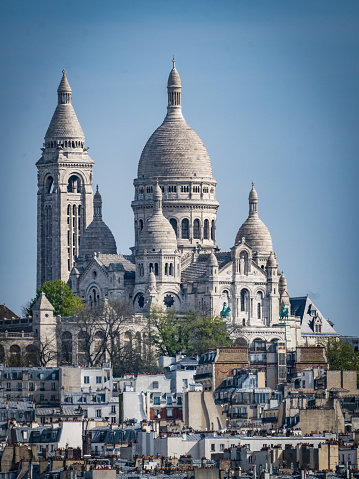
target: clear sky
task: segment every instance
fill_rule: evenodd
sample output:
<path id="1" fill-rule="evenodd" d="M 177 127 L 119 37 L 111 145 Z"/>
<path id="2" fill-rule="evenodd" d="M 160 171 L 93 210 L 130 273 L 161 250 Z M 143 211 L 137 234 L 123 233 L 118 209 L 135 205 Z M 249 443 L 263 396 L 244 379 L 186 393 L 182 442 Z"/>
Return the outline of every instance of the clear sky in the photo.
<path id="1" fill-rule="evenodd" d="M 261 0 L 196 1 L 146 0 L 6 1 L 0 2 L 1 70 L 0 83 L 1 189 L 0 301 L 19 314 L 24 303 L 35 295 L 36 261 L 36 162 L 39 158 L 44 136 L 57 103 L 57 88 L 64 68 L 73 91 L 72 100 L 94 162 L 94 184 L 98 183 L 104 201 L 103 210 L 104 219 L 115 235 L 119 252 L 128 254 L 133 242 L 133 217 L 130 205 L 134 192 L 132 182 L 136 175 L 139 157 L 148 138 L 161 123 L 166 113 L 166 84 L 174 53 L 181 78 L 183 113 L 188 123 L 201 137 L 211 157 L 213 172 L 218 182 L 217 197 L 220 203 L 217 227 L 218 244 L 224 252 L 232 246 L 238 229 L 248 215 L 248 195 L 253 179 L 259 196 L 259 215 L 270 230 L 279 265 L 286 275 L 291 296 L 309 295 L 324 315 L 333 321 L 337 332 L 359 336 L 357 298 L 358 246 L 359 60 L 359 2 L 355 0 Z"/>

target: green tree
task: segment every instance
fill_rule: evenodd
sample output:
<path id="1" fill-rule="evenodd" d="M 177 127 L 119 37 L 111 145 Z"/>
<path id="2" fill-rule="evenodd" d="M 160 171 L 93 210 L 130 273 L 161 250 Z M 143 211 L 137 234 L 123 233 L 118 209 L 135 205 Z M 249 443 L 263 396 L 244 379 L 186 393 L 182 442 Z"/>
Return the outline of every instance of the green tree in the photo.
<path id="1" fill-rule="evenodd" d="M 54 308 L 54 316 L 60 315 L 64 317 L 68 316 L 72 316 L 77 312 L 83 308 L 83 303 L 80 297 L 75 296 L 70 287 L 66 283 L 61 280 L 54 281 L 44 282 L 40 289 L 37 289 L 35 298 L 31 302 L 27 310 L 27 315 L 32 316 L 32 310 L 43 291 Z"/>
<path id="2" fill-rule="evenodd" d="M 355 351 L 350 343 L 346 343 L 339 341 L 335 339 L 328 339 L 324 345 L 329 366 L 330 370 L 355 370 L 359 371 L 359 353 Z"/>
<path id="3" fill-rule="evenodd" d="M 202 354 L 212 347 L 217 346 L 229 346 L 231 342 L 226 328 L 226 324 L 224 320 L 220 318 L 211 316 L 199 311 L 188 311 L 181 315 L 175 311 L 171 311 L 164 313 L 159 310 L 151 310 L 148 320 L 153 331 L 152 342 L 156 346 L 158 355 L 166 355 L 173 356 L 182 351 L 187 355 Z"/>

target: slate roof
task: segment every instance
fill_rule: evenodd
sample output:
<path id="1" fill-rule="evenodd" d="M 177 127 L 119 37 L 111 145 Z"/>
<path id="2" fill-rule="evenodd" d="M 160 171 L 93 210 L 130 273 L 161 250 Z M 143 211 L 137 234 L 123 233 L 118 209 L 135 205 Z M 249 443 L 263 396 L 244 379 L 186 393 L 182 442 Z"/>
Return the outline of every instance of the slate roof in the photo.
<path id="1" fill-rule="evenodd" d="M 1 305 L 0 306 L 0 320 L 9 319 L 13 318 L 18 319 L 19 317 L 12 311 L 8 308 L 7 308 L 5 304 Z"/>
<path id="2" fill-rule="evenodd" d="M 206 276 L 208 261 L 210 257 L 210 254 L 199 254 L 195 261 L 189 264 L 187 268 L 182 271 L 182 281 L 196 281 L 202 277 Z M 215 256 L 218 262 L 219 271 L 231 261 L 231 252 L 221 252 L 219 253 L 215 253 Z"/>
<path id="3" fill-rule="evenodd" d="M 326 336 L 331 335 L 336 336 L 338 335 L 330 323 L 320 312 L 308 296 L 300 297 L 290 298 L 291 310 L 291 315 L 300 317 L 301 321 L 301 329 L 302 335 L 311 335 L 316 334 L 319 336 L 324 335 Z M 322 320 L 322 324 L 321 333 L 314 333 L 313 322 L 313 318 L 312 313 L 318 314 L 318 317 Z"/>
<path id="4" fill-rule="evenodd" d="M 99 443 L 114 444 L 122 442 L 132 441 L 136 441 L 137 434 L 140 429 L 139 426 L 135 428 L 128 428 L 124 429 L 118 428 L 119 429 L 99 428 L 94 428 L 92 431 L 92 443 Z"/>
<path id="5" fill-rule="evenodd" d="M 50 443 L 59 442 L 62 432 L 62 428 L 42 427 L 40 426 L 35 428 L 27 427 L 17 427 L 12 429 L 12 440 L 14 443 L 14 438 L 17 443 Z M 24 438 L 23 431 L 27 431 L 27 438 Z"/>

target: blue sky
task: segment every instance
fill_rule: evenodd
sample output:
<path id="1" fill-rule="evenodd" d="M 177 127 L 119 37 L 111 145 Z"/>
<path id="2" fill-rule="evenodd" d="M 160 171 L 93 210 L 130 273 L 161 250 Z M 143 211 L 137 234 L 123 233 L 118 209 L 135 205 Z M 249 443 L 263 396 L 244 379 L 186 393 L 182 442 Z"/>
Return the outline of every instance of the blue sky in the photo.
<path id="1" fill-rule="evenodd" d="M 115 235 L 119 252 L 128 254 L 133 242 L 133 218 L 130 206 L 139 157 L 147 139 L 164 118 L 166 111 L 166 83 L 174 53 L 182 82 L 183 113 L 188 123 L 201 137 L 211 157 L 213 172 L 218 182 L 217 197 L 220 203 L 217 228 L 218 245 L 225 251 L 232 247 L 237 231 L 248 214 L 248 194 L 253 179 L 259 196 L 259 215 L 270 230 L 279 265 L 287 277 L 289 293 L 293 296 L 310 295 L 323 314 L 331 319 L 341 334 L 359 334 L 359 324 L 356 302 L 358 215 L 359 7 L 357 0 L 308 0 L 168 1 L 146 0 L 34 2 L 20 1 L 0 3 L 1 77 L 1 190 L 2 220 L 0 257 L 1 273 L 0 301 L 19 314 L 23 304 L 35 294 L 36 260 L 36 162 L 39 158 L 44 136 L 57 102 L 56 90 L 64 67 L 73 91 L 73 104 L 95 163 L 94 182 L 99 184 L 104 203 L 104 219 Z"/>

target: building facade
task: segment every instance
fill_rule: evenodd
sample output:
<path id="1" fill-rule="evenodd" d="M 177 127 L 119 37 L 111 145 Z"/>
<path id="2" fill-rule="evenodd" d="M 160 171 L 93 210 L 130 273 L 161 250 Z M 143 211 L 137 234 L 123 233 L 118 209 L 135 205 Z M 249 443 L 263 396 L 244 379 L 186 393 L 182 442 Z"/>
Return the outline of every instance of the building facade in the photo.
<path id="1" fill-rule="evenodd" d="M 254 346 L 254 351 L 268 352 L 281 346 L 283 354 L 302 344 L 314 344 L 319 338 L 337 335 L 332 326 L 313 305 L 309 298 L 290 298 L 284 273 L 280 272 L 269 231 L 258 215 L 259 198 L 253 183 L 249 195 L 249 216 L 239 228 L 231 250 L 223 253 L 216 242 L 216 223 L 219 204 L 216 198 L 216 181 L 212 174 L 211 162 L 204 144 L 183 117 L 181 102 L 181 80 L 174 61 L 167 83 L 167 111 L 163 122 L 150 137 L 143 150 L 139 161 L 137 176 L 134 180 L 134 198 L 131 205 L 134 213 L 134 244 L 131 255 L 117 255 L 116 242 L 111 231 L 102 219 L 102 201 L 99 190 L 92 196 L 92 161 L 84 144 L 85 138 L 71 103 L 71 89 L 64 71 L 58 90 L 58 104 L 45 137 L 42 156 L 38 163 L 38 287 L 46 280 L 59 278 L 68 281 L 75 294 L 90 304 L 100 301 L 120 298 L 131 301 L 139 318 L 152 307 L 181 312 L 188 310 L 200 310 L 212 315 L 221 315 L 231 326 L 233 337 L 240 345 Z M 71 335 L 76 336 L 76 326 Z"/>

